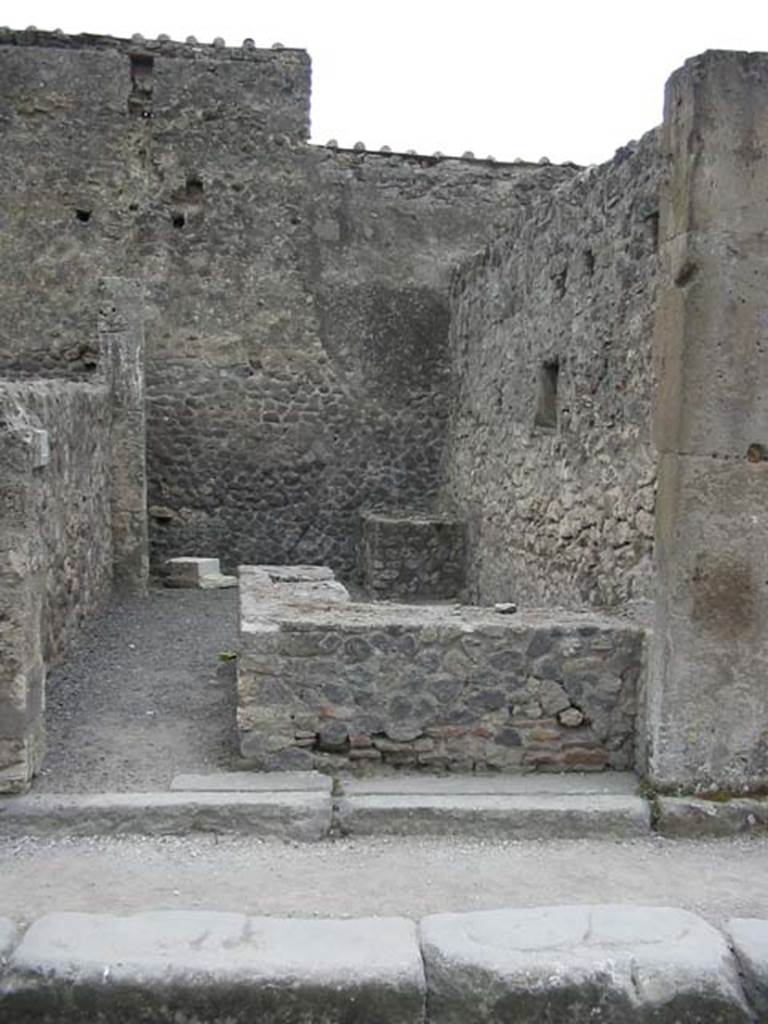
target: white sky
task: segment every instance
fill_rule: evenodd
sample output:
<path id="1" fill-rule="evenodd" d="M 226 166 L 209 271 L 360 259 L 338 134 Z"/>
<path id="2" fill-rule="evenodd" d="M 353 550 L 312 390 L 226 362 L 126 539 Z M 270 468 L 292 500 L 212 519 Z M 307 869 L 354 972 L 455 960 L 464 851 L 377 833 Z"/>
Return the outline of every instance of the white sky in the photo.
<path id="1" fill-rule="evenodd" d="M 312 139 L 320 143 L 334 137 L 345 147 L 360 139 L 372 150 L 382 146 L 458 155 L 466 150 L 503 159 L 548 157 L 554 161 L 599 162 L 661 120 L 664 80 L 686 58 L 709 48 L 768 50 L 768 0 L 647 0 L 629 3 L 624 0 L 495 0 L 376 0 L 264 0 L 250 4 L 224 1 L 194 4 L 175 0 L 133 0 L 128 5 L 92 0 L 1 0 L 0 21 L 14 28 L 36 27 L 129 36 L 137 31 L 150 38 L 164 32 L 178 40 L 192 34 L 205 43 L 220 35 L 232 46 L 251 36 L 259 47 L 278 42 L 307 49 L 313 60 Z"/>

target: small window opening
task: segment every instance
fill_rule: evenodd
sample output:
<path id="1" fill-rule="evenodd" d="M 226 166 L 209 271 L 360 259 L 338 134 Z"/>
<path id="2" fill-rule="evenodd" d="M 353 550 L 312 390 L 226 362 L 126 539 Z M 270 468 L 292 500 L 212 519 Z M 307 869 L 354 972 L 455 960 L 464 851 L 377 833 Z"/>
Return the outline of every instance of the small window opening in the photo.
<path id="1" fill-rule="evenodd" d="M 201 178 L 197 176 L 189 176 L 186 181 L 185 196 L 186 200 L 191 203 L 198 203 L 202 201 L 204 188 Z"/>
<path id="2" fill-rule="evenodd" d="M 86 209 L 76 209 L 75 212 L 76 219 L 80 222 L 86 223 L 90 220 L 91 216 L 91 211 Z"/>
<path id="3" fill-rule="evenodd" d="M 180 229 L 184 227 L 185 223 L 185 216 L 182 212 L 177 212 L 172 215 L 172 224 L 174 228 Z"/>
<path id="4" fill-rule="evenodd" d="M 556 429 L 558 420 L 558 392 L 559 362 L 556 358 L 543 363 L 540 369 L 538 398 L 534 421 L 534 426 L 549 429 Z"/>
<path id="5" fill-rule="evenodd" d="M 128 110 L 131 115 L 138 117 L 147 118 L 151 117 L 153 81 L 154 58 L 143 54 L 135 54 L 129 56 L 130 65 L 131 93 L 128 99 Z"/>

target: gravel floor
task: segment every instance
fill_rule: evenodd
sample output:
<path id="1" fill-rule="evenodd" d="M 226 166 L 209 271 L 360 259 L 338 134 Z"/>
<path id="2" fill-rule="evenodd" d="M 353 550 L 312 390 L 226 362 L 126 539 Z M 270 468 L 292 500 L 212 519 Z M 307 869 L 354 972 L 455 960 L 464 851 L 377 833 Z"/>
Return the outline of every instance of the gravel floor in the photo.
<path id="1" fill-rule="evenodd" d="M 47 688 L 48 751 L 43 770 L 35 783 L 34 792 L 98 792 L 166 789 L 175 773 L 230 767 L 235 757 L 234 662 L 222 661 L 218 654 L 233 650 L 237 642 L 237 594 L 235 589 L 211 591 L 153 589 L 146 599 L 131 599 L 116 603 L 85 632 L 68 662 L 51 673 Z"/>
<path id="2" fill-rule="evenodd" d="M 717 925 L 730 916 L 768 917 L 768 837 L 755 837 L 709 841 L 665 840 L 655 836 L 631 841 L 588 840 L 529 842 L 404 838 L 349 839 L 310 844 L 264 842 L 251 837 L 199 836 L 190 837 L 44 840 L 0 840 L 0 913 L 25 922 L 48 912 L 70 910 L 124 914 L 154 909 L 206 909 L 281 916 L 342 916 L 403 915 L 416 918 L 431 912 L 580 903 L 619 903 L 681 907 L 697 912 Z"/>

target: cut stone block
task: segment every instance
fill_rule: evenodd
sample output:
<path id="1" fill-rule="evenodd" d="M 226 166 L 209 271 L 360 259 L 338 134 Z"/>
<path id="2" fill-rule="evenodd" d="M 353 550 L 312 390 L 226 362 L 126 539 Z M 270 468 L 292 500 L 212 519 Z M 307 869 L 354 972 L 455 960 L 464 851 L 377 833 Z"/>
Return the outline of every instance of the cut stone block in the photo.
<path id="1" fill-rule="evenodd" d="M 727 933 L 740 965 L 745 986 L 749 999 L 762 1020 L 768 1020 L 768 920 L 754 919 L 731 919 L 726 926 Z"/>
<path id="2" fill-rule="evenodd" d="M 722 801 L 691 797 L 673 797 L 659 796 L 656 801 L 657 807 L 656 829 L 660 834 L 671 837 L 728 836 L 744 833 L 763 832 L 768 828 L 768 798 L 742 797 Z"/>
<path id="3" fill-rule="evenodd" d="M 171 791 L 200 792 L 305 792 L 312 791 L 330 794 L 333 783 L 330 777 L 314 771 L 300 772 L 226 772 L 203 775 L 199 774 L 176 775 L 170 785 Z"/>
<path id="4" fill-rule="evenodd" d="M 419 795 L 377 794 L 344 796 L 337 800 L 337 824 L 343 833 L 353 835 L 405 835 L 481 837 L 485 839 L 569 839 L 590 837 L 609 838 L 632 838 L 647 835 L 650 830 L 650 811 L 644 800 L 635 796 L 603 795 L 573 795 L 559 796 L 545 793 L 533 796 L 507 795 Z"/>
<path id="5" fill-rule="evenodd" d="M 446 599 L 458 596 L 464 584 L 466 553 L 466 528 L 463 522 L 444 516 L 420 514 L 365 512 L 361 514 L 360 568 L 363 584 L 371 597 L 382 599 Z"/>
<path id="6" fill-rule="evenodd" d="M 333 570 L 323 566 L 294 566 L 242 565 L 238 567 L 241 629 L 247 629 L 249 621 L 263 619 L 265 605 L 294 604 L 332 604 L 349 602 L 350 596 L 346 588 L 334 578 Z"/>
<path id="7" fill-rule="evenodd" d="M 238 579 L 234 576 L 225 575 L 221 573 L 209 573 L 200 577 L 198 585 L 200 589 L 222 589 L 236 587 L 238 584 Z"/>
<path id="8" fill-rule="evenodd" d="M 202 579 L 207 576 L 220 576 L 220 562 L 218 558 L 189 557 L 178 557 L 167 560 L 165 564 L 166 575 L 164 581 L 166 586 L 182 588 L 200 588 Z"/>
<path id="9" fill-rule="evenodd" d="M 234 913 L 170 911 L 119 917 L 72 913 L 54 914 L 34 922 L 11 958 L 8 974 L 0 985 L 0 1007 L 7 1008 L 8 1020 L 71 1019 L 124 1023 L 129 1020 L 151 1020 L 157 1024 L 174 1024 L 181 1020 L 250 1024 L 254 1021 L 312 1021 L 316 1024 L 348 1024 L 351 1020 L 376 1024 L 423 1024 L 425 1009 L 425 984 L 415 925 L 406 919 L 316 920 L 256 918 Z"/>
<path id="10" fill-rule="evenodd" d="M 0 836 L 183 835 L 192 832 L 233 833 L 312 841 L 326 837 L 331 825 L 331 800 L 326 792 L 201 792 L 123 793 L 88 795 L 51 794 L 4 798 L 0 803 Z"/>
<path id="11" fill-rule="evenodd" d="M 745 1024 L 753 1019 L 742 995 L 735 961 L 720 933 L 692 913 L 667 907 L 603 906 L 570 906 L 437 915 L 422 920 L 420 929 L 428 986 L 431 1024 L 485 1024 L 489 1021 L 514 1021 L 518 1024 L 535 1024 L 545 1021 L 591 1024 L 596 1021 L 638 1024 Z"/>

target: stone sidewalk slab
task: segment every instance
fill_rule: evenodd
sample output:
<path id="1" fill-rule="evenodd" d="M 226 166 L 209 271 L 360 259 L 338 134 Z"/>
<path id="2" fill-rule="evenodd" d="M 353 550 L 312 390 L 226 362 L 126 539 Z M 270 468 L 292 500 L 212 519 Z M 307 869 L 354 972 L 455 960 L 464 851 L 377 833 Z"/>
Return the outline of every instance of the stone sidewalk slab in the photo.
<path id="1" fill-rule="evenodd" d="M 381 794 L 344 795 L 336 801 L 336 822 L 343 834 L 364 836 L 385 835 L 480 837 L 490 839 L 568 839 L 590 837 L 629 838 L 648 835 L 651 825 L 649 807 L 641 797 L 625 795 L 558 795 L 546 793 L 531 796 L 481 794 Z"/>
<path id="2" fill-rule="evenodd" d="M 330 794 L 333 784 L 331 777 L 315 771 L 254 772 L 242 771 L 204 774 L 181 774 L 174 777 L 170 786 L 171 791 L 196 792 L 320 792 Z"/>
<path id="3" fill-rule="evenodd" d="M 330 829 L 332 804 L 327 792 L 247 792 L 237 793 L 203 792 L 122 793 L 86 795 L 50 794 L 3 798 L 0 802 L 0 836 L 28 836 L 181 835 L 197 832 L 232 833 L 310 841 L 323 839 Z"/>
<path id="4" fill-rule="evenodd" d="M 726 932 L 740 965 L 746 991 L 761 1020 L 768 1020 L 768 920 L 749 918 L 734 918 L 727 923 Z"/>
<path id="5" fill-rule="evenodd" d="M 656 801 L 657 809 L 656 830 L 662 835 L 670 837 L 721 837 L 768 830 L 768 799 L 753 797 L 735 798 L 723 801 L 691 797 L 677 797 L 659 796 Z"/>
<path id="6" fill-rule="evenodd" d="M 9 970 L 0 985 L 0 1017 L 23 1024 L 44 1019 L 98 1020 L 102 1022 L 151 1021 L 155 1024 L 176 1024 L 180 1021 L 243 1023 L 257 1021 L 311 1021 L 317 1024 L 347 1024 L 353 1020 L 373 1024 L 423 1024 L 425 1009 L 425 983 L 415 924 L 403 918 L 347 920 L 303 920 L 260 918 L 230 913 L 170 911 L 123 917 L 70 913 L 54 914 L 33 923 L 10 959 Z"/>
<path id="7" fill-rule="evenodd" d="M 436 915 L 423 919 L 419 928 L 427 978 L 430 1024 L 485 1024 L 489 1022 L 593 1024 L 741 1024 L 753 1020 L 740 987 L 737 966 L 721 934 L 697 916 L 677 909 L 620 905 L 557 907 Z"/>

